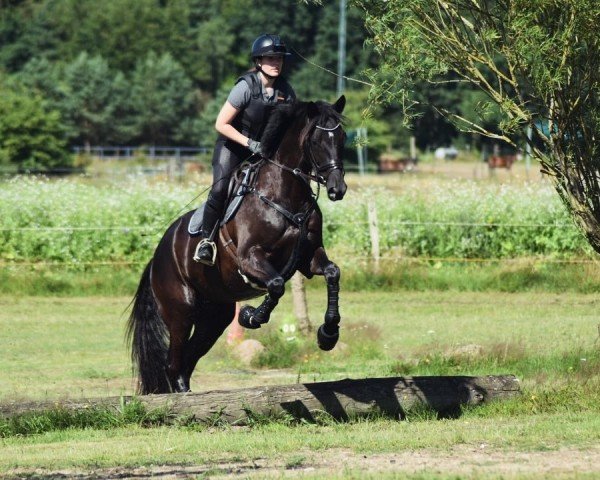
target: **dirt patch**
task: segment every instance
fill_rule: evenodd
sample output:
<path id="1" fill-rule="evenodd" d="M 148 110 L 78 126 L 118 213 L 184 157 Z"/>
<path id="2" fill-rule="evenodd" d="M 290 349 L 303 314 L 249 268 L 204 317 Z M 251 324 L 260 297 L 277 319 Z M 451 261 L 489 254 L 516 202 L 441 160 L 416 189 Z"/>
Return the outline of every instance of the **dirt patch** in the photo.
<path id="1" fill-rule="evenodd" d="M 344 471 L 356 473 L 363 472 L 371 474 L 388 473 L 458 475 L 468 478 L 480 478 L 485 475 L 492 475 L 513 478 L 532 475 L 540 478 L 600 474 L 600 447 L 585 449 L 565 449 L 525 452 L 491 449 L 484 444 L 477 446 L 458 446 L 445 451 L 423 450 L 381 454 L 358 454 L 352 451 L 335 449 L 324 452 L 301 452 L 291 461 L 267 459 L 258 459 L 242 462 L 228 462 L 189 466 L 173 465 L 132 468 L 118 468 L 96 469 L 90 471 L 74 470 L 49 471 L 40 469 L 12 471 L 0 476 L 7 479 L 40 478 L 92 480 L 103 479 L 169 479 L 204 478 L 221 479 L 310 476 L 327 478 L 336 475 L 342 479 Z M 342 471 L 339 466 L 341 458 L 344 466 Z"/>

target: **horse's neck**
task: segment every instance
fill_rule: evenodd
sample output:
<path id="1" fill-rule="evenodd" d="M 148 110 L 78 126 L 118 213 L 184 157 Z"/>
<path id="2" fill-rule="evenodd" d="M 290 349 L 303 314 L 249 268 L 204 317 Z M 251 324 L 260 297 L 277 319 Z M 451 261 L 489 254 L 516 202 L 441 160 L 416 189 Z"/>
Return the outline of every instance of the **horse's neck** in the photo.
<path id="1" fill-rule="evenodd" d="M 302 177 L 293 175 L 292 170 L 299 169 L 304 173 L 309 173 L 310 166 L 304 157 L 301 134 L 306 125 L 304 121 L 296 121 L 287 128 L 275 152 L 271 158 L 261 169 L 261 174 L 257 184 L 265 194 L 269 194 L 273 200 L 278 200 L 290 206 L 294 204 L 304 204 L 311 195 L 311 188 Z"/>
<path id="2" fill-rule="evenodd" d="M 305 203 L 312 193 L 307 183 L 303 178 L 292 173 L 291 170 L 302 168 L 304 161 L 302 150 L 299 145 L 295 145 L 294 148 L 280 148 L 272 160 L 273 163 L 267 162 L 263 168 L 264 172 L 259 181 L 262 187 L 268 189 L 274 200 L 278 199 L 289 205 L 297 204 L 300 205 Z"/>

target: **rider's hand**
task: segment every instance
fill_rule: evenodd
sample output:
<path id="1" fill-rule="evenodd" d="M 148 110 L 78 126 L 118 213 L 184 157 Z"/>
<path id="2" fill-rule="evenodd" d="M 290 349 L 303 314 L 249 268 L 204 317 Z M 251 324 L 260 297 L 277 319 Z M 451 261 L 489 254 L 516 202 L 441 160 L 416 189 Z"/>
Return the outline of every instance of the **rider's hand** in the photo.
<path id="1" fill-rule="evenodd" d="M 256 154 L 260 154 L 261 152 L 261 146 L 260 142 L 250 139 L 249 138 L 247 145 L 248 149 L 252 152 Z"/>

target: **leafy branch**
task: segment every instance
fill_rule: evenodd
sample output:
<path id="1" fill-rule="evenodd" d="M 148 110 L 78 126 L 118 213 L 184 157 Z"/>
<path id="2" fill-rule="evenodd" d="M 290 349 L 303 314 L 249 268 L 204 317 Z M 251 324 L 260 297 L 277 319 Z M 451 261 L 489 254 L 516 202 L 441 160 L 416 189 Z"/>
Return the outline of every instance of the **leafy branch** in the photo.
<path id="1" fill-rule="evenodd" d="M 600 39 L 596 31 L 600 20 L 600 5 L 596 0 L 546 1 L 518 0 L 405 0 L 401 1 L 354 0 L 354 4 L 364 10 L 371 41 L 382 62 L 370 80 L 375 84 L 371 96 L 372 101 L 400 103 L 407 118 L 416 115 L 411 98 L 415 82 L 435 83 L 452 73 L 481 91 L 500 109 L 502 117 L 498 124 L 500 134 L 456 112 L 435 104 L 436 111 L 453 121 L 459 128 L 513 144 L 518 136 L 525 138 L 542 165 L 542 171 L 551 177 L 558 193 L 596 251 L 600 252 L 600 167 L 597 138 L 600 127 Z"/>

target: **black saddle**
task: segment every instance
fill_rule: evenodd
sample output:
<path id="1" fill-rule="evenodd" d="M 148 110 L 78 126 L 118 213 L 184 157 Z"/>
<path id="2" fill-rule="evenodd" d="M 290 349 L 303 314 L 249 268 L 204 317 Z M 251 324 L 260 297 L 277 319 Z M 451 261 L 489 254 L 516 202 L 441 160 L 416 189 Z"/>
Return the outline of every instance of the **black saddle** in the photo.
<path id="1" fill-rule="evenodd" d="M 252 191 L 258 168 L 258 164 L 243 163 L 233 174 L 228 189 L 229 193 L 224 216 L 220 222 L 220 227 L 233 219 L 239 208 L 245 195 Z M 188 225 L 188 233 L 193 236 L 201 233 L 202 229 L 202 222 L 205 203 L 196 209 L 192 216 Z"/>

